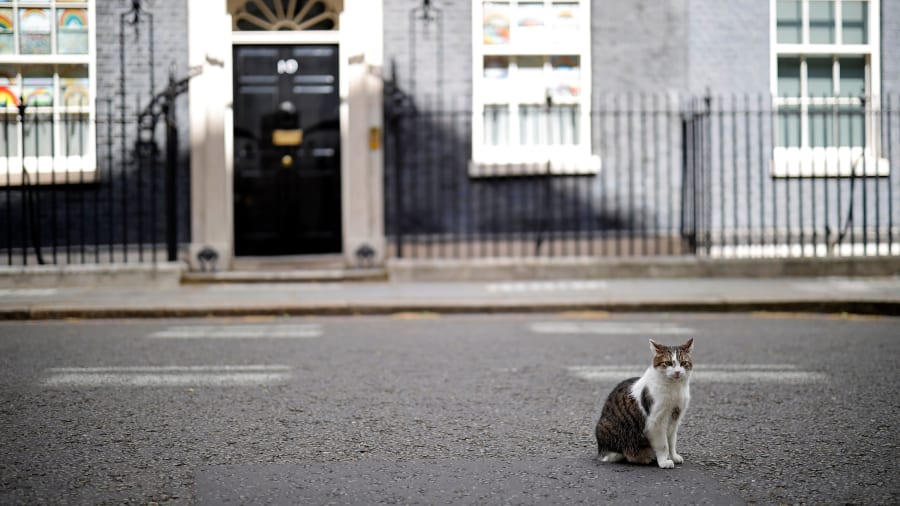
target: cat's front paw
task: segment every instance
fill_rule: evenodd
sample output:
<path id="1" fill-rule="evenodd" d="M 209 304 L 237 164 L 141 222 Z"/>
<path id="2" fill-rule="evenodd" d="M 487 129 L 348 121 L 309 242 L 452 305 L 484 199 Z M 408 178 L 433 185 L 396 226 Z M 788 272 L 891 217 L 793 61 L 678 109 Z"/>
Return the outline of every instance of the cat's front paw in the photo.
<path id="1" fill-rule="evenodd" d="M 676 464 L 683 464 L 684 460 L 683 458 L 680 454 L 674 453 L 671 456 L 671 460 Z"/>
<path id="2" fill-rule="evenodd" d="M 666 469 L 670 469 L 674 468 L 675 464 L 672 460 L 671 460 L 665 459 L 667 460 L 658 460 L 658 464 L 659 468 Z"/>

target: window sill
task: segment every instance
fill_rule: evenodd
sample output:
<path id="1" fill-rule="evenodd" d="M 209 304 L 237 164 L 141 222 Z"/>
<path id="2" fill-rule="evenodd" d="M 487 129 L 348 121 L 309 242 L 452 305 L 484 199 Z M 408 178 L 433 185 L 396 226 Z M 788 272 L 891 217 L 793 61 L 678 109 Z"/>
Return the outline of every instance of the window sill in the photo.
<path id="1" fill-rule="evenodd" d="M 490 157 L 480 157 L 469 162 L 468 172 L 470 177 L 477 178 L 510 177 L 549 175 L 590 175 L 597 174 L 600 170 L 600 157 L 591 155 L 587 156 L 531 156 L 527 154 L 516 155 L 512 152 Z"/>
<path id="2" fill-rule="evenodd" d="M 772 169 L 772 177 L 839 177 L 862 176 L 887 176 L 890 172 L 888 160 L 874 156 L 870 150 L 860 147 L 854 148 L 844 147 L 790 148 L 776 147 L 773 154 Z"/>
<path id="3" fill-rule="evenodd" d="M 96 167 L 92 157 L 82 157 L 78 156 L 53 158 L 49 157 L 29 157 L 25 159 L 25 169 L 24 173 L 27 177 L 23 177 L 22 162 L 20 158 L 0 159 L 0 187 L 8 187 L 28 185 L 48 185 L 92 183 L 98 181 Z"/>

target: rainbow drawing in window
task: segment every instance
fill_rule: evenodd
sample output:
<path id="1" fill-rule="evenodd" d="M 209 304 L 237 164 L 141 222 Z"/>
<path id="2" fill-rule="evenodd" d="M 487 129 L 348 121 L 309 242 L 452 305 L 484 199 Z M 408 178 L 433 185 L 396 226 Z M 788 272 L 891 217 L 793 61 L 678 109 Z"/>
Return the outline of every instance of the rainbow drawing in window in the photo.
<path id="1" fill-rule="evenodd" d="M 574 55 L 556 55 L 551 57 L 551 65 L 553 76 L 554 85 L 553 92 L 554 98 L 570 98 L 580 96 L 580 70 L 579 57 Z"/>
<path id="2" fill-rule="evenodd" d="M 59 12 L 58 27 L 57 48 L 58 54 L 88 54 L 88 26 L 87 13 L 85 9 L 64 9 Z"/>
<path id="3" fill-rule="evenodd" d="M 14 91 L 10 87 L 6 86 L 0 86 L 0 108 L 13 109 L 17 108 L 19 102 L 17 97 Z"/>
<path id="4" fill-rule="evenodd" d="M 510 23 L 509 8 L 508 4 L 485 4 L 483 18 L 483 40 L 485 45 L 497 45 L 508 44 L 510 41 Z"/>
<path id="5" fill-rule="evenodd" d="M 52 105 L 52 95 L 50 89 L 41 87 L 42 88 L 34 88 L 26 90 L 24 98 L 26 105 L 33 106 L 48 106 Z"/>
<path id="6" fill-rule="evenodd" d="M 518 6 L 518 10 L 517 23 L 519 27 L 539 27 L 544 25 L 544 6 L 540 3 L 523 3 Z"/>
<path id="7" fill-rule="evenodd" d="M 14 29 L 12 9 L 6 8 L 2 8 L 0 11 L 0 54 L 12 54 L 15 52 L 14 41 Z"/>
<path id="8" fill-rule="evenodd" d="M 49 9 L 35 8 L 19 9 L 19 15 L 21 27 L 20 52 L 23 54 L 49 54 L 51 50 L 50 42 L 51 38 L 51 27 Z"/>
<path id="9" fill-rule="evenodd" d="M 23 102 L 28 106 L 51 106 L 53 103 L 53 70 L 47 66 L 36 66 L 28 68 L 27 73 L 23 69 Z"/>

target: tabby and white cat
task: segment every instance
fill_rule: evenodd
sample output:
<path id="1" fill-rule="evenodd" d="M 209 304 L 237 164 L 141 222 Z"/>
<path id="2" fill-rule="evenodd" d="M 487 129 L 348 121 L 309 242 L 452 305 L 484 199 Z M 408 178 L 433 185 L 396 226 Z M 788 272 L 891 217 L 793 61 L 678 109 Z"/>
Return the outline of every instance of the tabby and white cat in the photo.
<path id="1" fill-rule="evenodd" d="M 604 462 L 616 462 L 625 459 L 631 463 L 649 464 L 655 458 L 660 468 L 673 468 L 675 464 L 683 464 L 683 458 L 676 451 L 677 430 L 690 401 L 689 381 L 692 368 L 691 353 L 693 349 L 693 338 L 679 346 L 668 346 L 657 343 L 651 339 L 650 343 L 653 354 L 652 364 L 641 377 L 627 379 L 615 387 L 606 400 L 595 431 L 600 459 Z"/>

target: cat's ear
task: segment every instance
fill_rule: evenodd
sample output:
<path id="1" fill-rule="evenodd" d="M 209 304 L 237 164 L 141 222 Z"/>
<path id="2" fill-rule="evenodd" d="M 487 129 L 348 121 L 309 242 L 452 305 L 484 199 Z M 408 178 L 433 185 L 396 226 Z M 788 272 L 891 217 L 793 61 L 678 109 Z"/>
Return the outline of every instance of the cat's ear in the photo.
<path id="1" fill-rule="evenodd" d="M 680 347 L 683 351 L 687 353 L 691 353 L 693 349 L 693 338 L 690 338 L 687 342 Z"/>
<path id="2" fill-rule="evenodd" d="M 663 352 L 665 351 L 667 347 L 666 346 L 659 343 L 658 343 L 652 339 L 649 340 L 650 345 L 650 349 L 654 354 Z"/>

